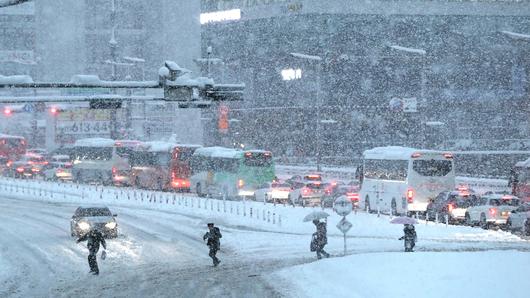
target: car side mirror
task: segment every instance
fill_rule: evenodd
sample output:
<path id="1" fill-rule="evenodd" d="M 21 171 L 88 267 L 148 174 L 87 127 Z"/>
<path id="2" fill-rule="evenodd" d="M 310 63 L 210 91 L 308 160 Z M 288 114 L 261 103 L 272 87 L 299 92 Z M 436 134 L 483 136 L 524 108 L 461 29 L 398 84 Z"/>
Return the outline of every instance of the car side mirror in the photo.
<path id="1" fill-rule="evenodd" d="M 118 215 L 117 214 L 113 214 L 113 217 L 117 217 Z"/>

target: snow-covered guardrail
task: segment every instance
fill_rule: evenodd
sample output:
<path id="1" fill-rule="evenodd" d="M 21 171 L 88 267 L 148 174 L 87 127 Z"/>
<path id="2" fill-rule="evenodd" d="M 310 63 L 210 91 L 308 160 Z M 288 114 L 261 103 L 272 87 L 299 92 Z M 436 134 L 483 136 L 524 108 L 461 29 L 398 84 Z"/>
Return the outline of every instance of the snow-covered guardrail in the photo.
<path id="1" fill-rule="evenodd" d="M 29 180 L 14 179 L 2 177 L 0 181 L 0 191 L 4 197 L 10 197 L 18 199 L 57 202 L 63 202 L 95 204 L 99 203 L 126 206 L 143 206 L 147 208 L 170 209 L 180 213 L 193 215 L 220 220 L 228 218 L 233 223 L 251 226 L 276 227 L 281 227 L 284 219 L 281 209 L 291 208 L 284 205 L 267 204 L 250 201 L 236 201 L 202 198 L 187 194 L 174 193 L 102 186 Z"/>

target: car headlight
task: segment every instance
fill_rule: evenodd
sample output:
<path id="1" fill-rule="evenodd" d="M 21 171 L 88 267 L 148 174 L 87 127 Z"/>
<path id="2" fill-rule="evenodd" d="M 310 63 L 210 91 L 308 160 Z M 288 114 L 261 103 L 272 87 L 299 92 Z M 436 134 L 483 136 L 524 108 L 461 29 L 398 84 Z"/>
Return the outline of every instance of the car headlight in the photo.
<path id="1" fill-rule="evenodd" d="M 114 229 L 116 226 L 117 225 L 116 222 L 110 222 L 106 224 L 105 227 L 109 229 Z"/>
<path id="2" fill-rule="evenodd" d="M 81 230 L 89 230 L 90 228 L 90 224 L 86 222 L 80 222 L 79 221 L 78 226 Z"/>

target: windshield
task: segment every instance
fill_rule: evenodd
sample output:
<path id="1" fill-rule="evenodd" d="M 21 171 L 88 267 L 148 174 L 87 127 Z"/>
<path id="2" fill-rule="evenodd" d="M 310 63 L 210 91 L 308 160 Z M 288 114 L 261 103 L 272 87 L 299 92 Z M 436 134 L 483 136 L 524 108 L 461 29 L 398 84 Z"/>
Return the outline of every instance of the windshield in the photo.
<path id="1" fill-rule="evenodd" d="M 175 151 L 176 157 L 178 161 L 189 161 L 197 148 L 179 147 L 175 149 Z"/>
<path id="2" fill-rule="evenodd" d="M 85 208 L 83 209 L 79 209 L 77 210 L 75 215 L 79 217 L 86 217 L 105 216 L 112 216 L 112 215 L 111 211 L 107 208 Z"/>
<path id="3" fill-rule="evenodd" d="M 494 206 L 518 206 L 519 204 L 519 200 L 515 199 L 490 199 L 489 204 L 489 205 Z"/>
<path id="4" fill-rule="evenodd" d="M 254 153 L 250 154 L 246 153 L 244 159 L 244 163 L 246 166 L 257 167 L 262 167 L 271 166 L 272 164 L 272 157 L 270 154 L 258 153 Z"/>
<path id="5" fill-rule="evenodd" d="M 413 170 L 417 173 L 423 176 L 445 176 L 451 172 L 452 168 L 452 162 L 449 160 L 413 160 Z"/>
<path id="6" fill-rule="evenodd" d="M 72 154 L 74 159 L 79 160 L 85 160 L 106 161 L 112 159 L 112 155 L 113 147 L 76 147 Z"/>

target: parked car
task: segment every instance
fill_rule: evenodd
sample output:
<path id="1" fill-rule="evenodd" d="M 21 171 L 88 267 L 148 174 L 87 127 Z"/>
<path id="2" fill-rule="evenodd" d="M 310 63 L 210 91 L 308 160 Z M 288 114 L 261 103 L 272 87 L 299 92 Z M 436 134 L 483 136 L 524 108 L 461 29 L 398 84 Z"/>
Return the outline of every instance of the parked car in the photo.
<path id="1" fill-rule="evenodd" d="M 439 221 L 445 221 L 446 215 L 449 223 L 463 223 L 465 220 L 465 215 L 468 207 L 477 202 L 478 198 L 476 195 L 460 191 L 446 191 L 442 192 L 427 205 L 426 214 L 427 220 L 435 220 L 437 213 Z"/>
<path id="2" fill-rule="evenodd" d="M 256 201 L 261 202 L 288 203 L 289 194 L 292 190 L 290 184 L 283 182 L 268 182 L 258 187 L 258 188 L 255 192 L 255 197 Z"/>
<path id="3" fill-rule="evenodd" d="M 326 189 L 324 194 L 322 198 L 322 207 L 329 208 L 333 207 L 333 205 L 336 199 L 341 196 L 345 196 L 350 199 L 353 205 L 353 208 L 357 208 L 359 203 L 359 191 L 360 189 L 358 185 L 349 185 L 337 184 L 337 186 Z"/>
<path id="4" fill-rule="evenodd" d="M 118 225 L 116 221 L 117 214 L 112 214 L 108 207 L 78 207 L 74 213 L 71 220 L 71 237 L 79 237 L 85 234 L 92 229 L 98 229 L 106 238 L 115 238 L 118 234 Z"/>
<path id="5" fill-rule="evenodd" d="M 482 196 L 477 202 L 468 208 L 465 214 L 465 220 L 466 224 L 471 225 L 479 224 L 482 228 L 487 229 L 492 226 L 504 227 L 511 212 L 517 208 L 520 204 L 519 198 L 511 195 L 493 194 Z"/>
<path id="6" fill-rule="evenodd" d="M 512 210 L 507 220 L 507 229 L 513 231 L 521 231 L 524 236 L 530 236 L 530 203 L 526 203 L 521 205 L 516 209 Z"/>
<path id="7" fill-rule="evenodd" d="M 68 155 L 53 155 L 49 160 L 48 165 L 44 167 L 43 172 L 44 176 L 46 180 L 53 180 L 72 181 L 72 174 L 71 167 L 72 169 L 72 164 Z"/>

